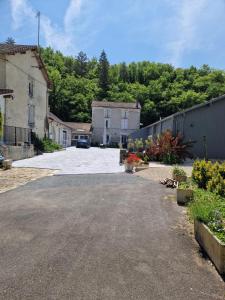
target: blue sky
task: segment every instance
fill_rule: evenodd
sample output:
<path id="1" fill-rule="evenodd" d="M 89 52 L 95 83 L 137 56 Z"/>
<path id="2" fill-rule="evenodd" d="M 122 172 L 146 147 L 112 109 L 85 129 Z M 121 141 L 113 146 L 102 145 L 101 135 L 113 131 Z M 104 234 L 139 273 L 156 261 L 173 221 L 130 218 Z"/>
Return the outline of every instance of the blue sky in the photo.
<path id="1" fill-rule="evenodd" d="M 225 69 L 225 0 L 103 0 L 0 0 L 0 41 L 5 41 L 8 36 L 14 37 L 17 43 L 26 44 L 37 44 L 37 21 L 35 17 L 37 9 L 41 11 L 41 45 L 46 46 L 50 45 L 55 49 L 61 50 L 64 54 L 75 55 L 81 50 L 87 53 L 89 57 L 99 57 L 100 51 L 104 48 L 111 63 L 139 61 L 148 60 L 157 62 L 170 63 L 178 67 L 187 67 L 191 65 L 200 66 L 205 63 L 216 68 Z"/>

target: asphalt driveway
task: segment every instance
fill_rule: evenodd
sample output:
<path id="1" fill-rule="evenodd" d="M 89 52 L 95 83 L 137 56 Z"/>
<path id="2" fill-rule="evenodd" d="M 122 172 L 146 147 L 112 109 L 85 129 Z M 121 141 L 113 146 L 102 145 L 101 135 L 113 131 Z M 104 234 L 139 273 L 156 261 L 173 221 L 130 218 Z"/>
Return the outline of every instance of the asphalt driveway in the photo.
<path id="1" fill-rule="evenodd" d="M 157 300 L 168 299 L 203 300 L 224 299 L 225 289 L 224 283 L 211 264 L 206 260 L 200 257 L 197 245 L 184 228 L 185 222 L 183 211 L 168 195 L 168 191 L 157 183 L 138 177 L 126 174 L 110 174 L 104 175 L 52 176 L 32 182 L 24 186 L 0 195 L 0 299 L 33 299 L 45 299 L 120 300 L 124 299 Z M 174 192 L 170 190 L 172 197 Z"/>
<path id="2" fill-rule="evenodd" d="M 124 166 L 119 166 L 119 149 L 114 149 L 110 148 L 102 149 L 94 147 L 87 149 L 83 149 L 74 147 L 70 147 L 65 150 L 57 152 L 51 153 L 46 153 L 42 155 L 31 158 L 13 162 L 13 166 L 16 167 L 44 168 L 49 169 L 58 170 L 58 174 L 97 174 L 118 173 L 124 171 Z"/>

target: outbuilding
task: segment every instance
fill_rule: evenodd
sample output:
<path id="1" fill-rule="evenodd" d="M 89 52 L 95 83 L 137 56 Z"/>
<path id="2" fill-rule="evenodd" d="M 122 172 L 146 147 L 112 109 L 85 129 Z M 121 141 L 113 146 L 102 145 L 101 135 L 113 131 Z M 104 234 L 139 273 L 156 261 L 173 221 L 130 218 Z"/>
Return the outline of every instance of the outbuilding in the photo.
<path id="1" fill-rule="evenodd" d="M 174 135 L 181 134 L 185 141 L 192 141 L 194 142 L 192 150 L 194 157 L 217 159 L 225 159 L 225 95 L 219 97 L 185 110 L 174 114 L 158 121 L 133 133 L 130 135 L 132 139 L 141 138 L 145 139 L 149 136 L 154 137 L 170 129 Z"/>

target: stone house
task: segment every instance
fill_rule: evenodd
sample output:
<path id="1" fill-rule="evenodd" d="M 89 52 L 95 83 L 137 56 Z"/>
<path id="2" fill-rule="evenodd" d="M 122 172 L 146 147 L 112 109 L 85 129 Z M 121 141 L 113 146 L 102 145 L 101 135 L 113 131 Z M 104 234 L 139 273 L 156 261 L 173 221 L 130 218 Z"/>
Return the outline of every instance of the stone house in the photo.
<path id="1" fill-rule="evenodd" d="M 25 145 L 27 149 L 31 141 L 31 131 L 37 134 L 40 139 L 48 135 L 48 125 L 47 121 L 48 103 L 48 95 L 51 84 L 46 71 L 45 67 L 39 54 L 37 46 L 6 44 L 0 44 L 0 89 L 8 89 L 13 90 L 13 99 L 4 102 L 4 128 L 3 140 L 4 144 L 12 146 L 19 146 L 23 147 Z"/>
<path id="2" fill-rule="evenodd" d="M 140 117 L 141 107 L 138 102 L 134 103 L 117 102 L 99 101 L 93 101 L 92 104 L 92 142 L 98 144 L 112 145 L 125 144 L 127 143 L 128 137 L 131 133 L 139 129 L 140 127 Z"/>
<path id="3" fill-rule="evenodd" d="M 71 126 L 72 132 L 71 145 L 74 146 L 76 145 L 78 139 L 85 139 L 89 141 L 91 144 L 92 132 L 92 124 L 90 123 L 85 123 L 69 122 L 65 122 L 70 128 Z"/>
<path id="4" fill-rule="evenodd" d="M 72 128 L 69 126 L 55 115 L 53 113 L 49 112 L 48 114 L 49 134 L 49 138 L 51 139 L 65 148 L 71 146 L 71 142 Z"/>
<path id="5" fill-rule="evenodd" d="M 145 127 L 131 134 L 132 139 L 140 138 L 145 139 L 149 136 L 155 137 L 169 129 L 175 136 L 179 133 L 182 135 L 185 141 L 193 141 L 194 143 L 191 151 L 194 157 L 214 159 L 225 159 L 225 134 L 224 130 L 225 126 L 225 95 L 224 95 L 194 106 L 183 111 L 178 112 Z"/>

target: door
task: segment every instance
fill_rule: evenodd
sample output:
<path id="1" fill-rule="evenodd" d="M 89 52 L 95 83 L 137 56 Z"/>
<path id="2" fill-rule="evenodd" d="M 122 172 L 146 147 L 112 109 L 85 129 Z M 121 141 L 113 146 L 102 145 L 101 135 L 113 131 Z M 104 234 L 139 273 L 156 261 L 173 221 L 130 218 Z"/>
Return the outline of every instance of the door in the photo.
<path id="1" fill-rule="evenodd" d="M 66 148 L 67 146 L 67 131 L 64 130 L 63 133 L 63 147 Z"/>

